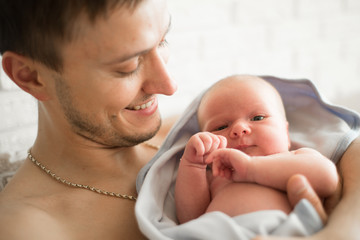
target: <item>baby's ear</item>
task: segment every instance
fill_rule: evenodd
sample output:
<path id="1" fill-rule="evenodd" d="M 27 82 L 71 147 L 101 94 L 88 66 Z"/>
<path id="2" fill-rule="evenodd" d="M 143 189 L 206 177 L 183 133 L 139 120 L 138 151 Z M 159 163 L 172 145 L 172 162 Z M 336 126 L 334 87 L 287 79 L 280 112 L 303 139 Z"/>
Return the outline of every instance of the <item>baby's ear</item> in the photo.
<path id="1" fill-rule="evenodd" d="M 45 84 L 39 79 L 37 71 L 33 60 L 13 52 L 8 51 L 3 54 L 2 59 L 2 64 L 4 71 L 14 83 L 20 87 L 21 89 L 30 94 L 40 101 L 45 101 L 49 99 L 46 89 Z"/>

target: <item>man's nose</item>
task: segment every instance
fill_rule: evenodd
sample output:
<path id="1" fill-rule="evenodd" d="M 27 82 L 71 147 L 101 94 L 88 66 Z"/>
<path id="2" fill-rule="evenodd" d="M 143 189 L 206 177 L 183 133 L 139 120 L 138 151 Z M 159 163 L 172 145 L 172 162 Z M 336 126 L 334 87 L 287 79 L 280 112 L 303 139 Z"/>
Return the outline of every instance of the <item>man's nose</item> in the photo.
<path id="1" fill-rule="evenodd" d="M 164 56 L 160 53 L 158 49 L 155 49 L 148 53 L 146 61 L 148 61 L 146 64 L 146 68 L 144 73 L 145 77 L 142 88 L 145 93 L 150 94 L 159 94 L 170 95 L 174 94 L 177 89 L 177 85 L 168 72 L 164 58 Z"/>

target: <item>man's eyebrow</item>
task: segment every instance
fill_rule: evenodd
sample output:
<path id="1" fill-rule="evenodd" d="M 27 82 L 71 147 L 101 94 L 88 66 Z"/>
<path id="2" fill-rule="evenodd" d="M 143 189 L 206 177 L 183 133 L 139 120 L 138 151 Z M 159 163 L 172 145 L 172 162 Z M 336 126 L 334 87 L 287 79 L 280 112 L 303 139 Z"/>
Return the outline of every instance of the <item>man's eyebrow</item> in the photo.
<path id="1" fill-rule="evenodd" d="M 133 58 L 144 54 L 150 51 L 153 48 L 149 48 L 139 52 L 123 56 L 119 58 L 116 58 L 116 59 L 109 62 L 106 62 L 105 65 L 111 65 L 115 63 L 120 63 Z M 171 15 L 169 15 L 169 23 L 167 28 L 163 36 L 161 37 L 163 38 L 167 35 L 171 28 Z"/>

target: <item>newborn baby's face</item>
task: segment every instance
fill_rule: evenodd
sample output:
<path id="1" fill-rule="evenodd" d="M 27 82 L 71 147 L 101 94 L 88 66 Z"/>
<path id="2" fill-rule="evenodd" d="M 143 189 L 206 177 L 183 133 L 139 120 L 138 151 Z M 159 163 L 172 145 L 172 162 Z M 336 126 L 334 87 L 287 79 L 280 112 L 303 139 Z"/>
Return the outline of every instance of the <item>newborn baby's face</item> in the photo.
<path id="1" fill-rule="evenodd" d="M 226 137 L 228 142 L 227 147 L 238 149 L 250 155 L 267 155 L 289 150 L 288 124 L 286 120 L 281 100 L 279 101 L 278 93 L 267 83 L 262 80 L 247 80 L 227 79 L 211 89 L 204 97 L 200 105 L 198 113 L 199 123 L 202 131 L 208 131 Z"/>

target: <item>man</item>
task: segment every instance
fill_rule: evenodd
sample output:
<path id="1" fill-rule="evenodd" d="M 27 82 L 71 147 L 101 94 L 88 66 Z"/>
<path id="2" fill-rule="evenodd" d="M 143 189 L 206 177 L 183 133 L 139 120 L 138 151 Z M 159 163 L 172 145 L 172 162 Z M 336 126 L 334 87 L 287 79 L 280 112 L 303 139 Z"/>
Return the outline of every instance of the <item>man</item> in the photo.
<path id="1" fill-rule="evenodd" d="M 110 1 L 62 0 L 56 1 L 40 0 L 36 1 L 0 0 L 1 33 L 0 50 L 3 56 L 3 68 L 10 78 L 21 88 L 39 100 L 39 121 L 37 138 L 25 163 L 0 195 L 0 234 L 2 239 L 142 239 L 134 215 L 134 208 L 136 195 L 135 182 L 138 171 L 155 153 L 156 149 L 143 142 L 151 139 L 152 143 L 160 143 L 162 135 L 156 134 L 160 127 L 160 119 L 157 106 L 156 94 L 172 95 L 177 88 L 166 70 L 167 51 L 165 37 L 170 25 L 170 17 L 166 7 L 166 0 L 127 0 Z M 301 184 L 291 190 L 301 189 L 306 182 L 296 181 Z M 302 193 L 312 190 L 308 187 Z M 292 195 L 298 198 L 304 195 Z"/>
<path id="2" fill-rule="evenodd" d="M 171 80 L 165 67 L 168 55 L 165 37 L 170 25 L 170 16 L 166 9 L 165 0 L 153 0 L 149 1 L 108 1 L 103 3 L 103 12 L 98 11 L 97 16 L 90 16 L 92 8 L 99 8 L 97 1 L 40 1 L 37 5 L 31 6 L 33 1 L 12 1 L 6 5 L 27 9 L 27 16 L 22 16 L 22 23 L 33 17 L 40 26 L 32 26 L 34 38 L 27 39 L 28 42 L 45 41 L 43 51 L 31 49 L 26 52 L 22 50 L 29 46 L 18 46 L 2 39 L 2 49 L 9 50 L 3 53 L 4 70 L 18 86 L 39 100 L 39 124 L 38 135 L 31 151 L 33 158 L 61 178 L 76 184 L 84 184 L 108 191 L 136 197 L 135 182 L 138 171 L 154 154 L 156 150 L 144 144 L 139 144 L 153 137 L 160 128 L 160 119 L 156 94 L 172 95 L 176 89 L 175 83 Z M 25 161 L 24 165 L 1 195 L 1 206 L 7 205 L 1 211 L 1 218 L 6 220 L 1 222 L 1 235 L 6 236 L 13 234 L 15 230 L 5 226 L 15 224 L 22 230 L 16 230 L 18 239 L 24 239 L 33 234 L 33 239 L 139 239 L 140 235 L 133 212 L 135 201 L 97 194 L 93 192 L 70 187 L 55 181 L 31 161 Z M 65 26 L 63 36 L 55 35 L 52 31 L 60 14 L 63 18 L 58 21 L 70 22 L 69 26 Z M 6 10 L 5 1 L 1 1 L 2 19 Z M 42 30 L 44 35 L 36 36 Z M 80 14 L 74 15 L 75 10 Z"/>

